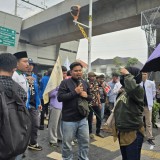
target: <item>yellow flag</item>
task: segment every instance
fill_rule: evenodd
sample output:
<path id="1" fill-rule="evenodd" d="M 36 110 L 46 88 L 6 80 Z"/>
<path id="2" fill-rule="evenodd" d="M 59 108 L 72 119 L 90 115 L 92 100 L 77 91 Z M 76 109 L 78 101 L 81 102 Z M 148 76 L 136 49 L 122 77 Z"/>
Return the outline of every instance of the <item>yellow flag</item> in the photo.
<path id="1" fill-rule="evenodd" d="M 49 92 L 50 92 L 56 88 L 56 87 L 60 85 L 60 84 L 63 79 L 63 77 L 61 65 L 59 55 L 53 69 L 48 82 L 43 95 L 44 104 L 48 103 L 49 101 Z"/>

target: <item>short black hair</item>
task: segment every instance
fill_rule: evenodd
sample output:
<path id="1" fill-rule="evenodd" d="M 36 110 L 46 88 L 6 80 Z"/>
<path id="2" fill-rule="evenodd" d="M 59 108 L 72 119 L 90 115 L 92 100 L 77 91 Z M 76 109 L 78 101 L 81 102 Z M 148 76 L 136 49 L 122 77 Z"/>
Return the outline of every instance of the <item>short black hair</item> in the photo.
<path id="1" fill-rule="evenodd" d="M 97 77 L 99 78 L 104 78 L 106 77 L 102 74 Z"/>
<path id="2" fill-rule="evenodd" d="M 66 72 L 67 70 L 68 69 L 64 66 L 61 66 L 62 70 L 62 72 Z"/>
<path id="3" fill-rule="evenodd" d="M 71 76 L 70 70 L 67 71 L 67 76 Z"/>
<path id="4" fill-rule="evenodd" d="M 70 66 L 70 70 L 74 70 L 72 69 L 77 66 L 81 66 L 83 68 L 82 64 L 78 62 L 73 62 Z"/>
<path id="5" fill-rule="evenodd" d="M 119 77 L 119 74 L 115 72 L 113 74 L 112 72 L 112 77 Z"/>
<path id="6" fill-rule="evenodd" d="M 17 65 L 17 60 L 15 56 L 10 53 L 4 53 L 0 54 L 0 70 L 2 70 L 8 72 L 12 72 L 15 67 L 16 69 Z"/>

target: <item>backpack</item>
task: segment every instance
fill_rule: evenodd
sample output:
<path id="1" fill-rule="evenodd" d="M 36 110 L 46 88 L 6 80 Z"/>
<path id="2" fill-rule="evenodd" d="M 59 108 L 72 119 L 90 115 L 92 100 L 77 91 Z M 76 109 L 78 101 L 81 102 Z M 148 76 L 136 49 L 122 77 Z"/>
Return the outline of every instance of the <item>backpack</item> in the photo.
<path id="1" fill-rule="evenodd" d="M 31 131 L 31 120 L 30 115 L 27 109 L 26 108 L 25 104 L 21 98 L 16 94 L 19 86 L 15 81 L 11 90 L 7 89 L 6 91 L 2 84 L 0 84 L 0 160 L 5 160 L 14 157 L 23 153 L 26 149 L 27 148 L 30 137 Z"/>

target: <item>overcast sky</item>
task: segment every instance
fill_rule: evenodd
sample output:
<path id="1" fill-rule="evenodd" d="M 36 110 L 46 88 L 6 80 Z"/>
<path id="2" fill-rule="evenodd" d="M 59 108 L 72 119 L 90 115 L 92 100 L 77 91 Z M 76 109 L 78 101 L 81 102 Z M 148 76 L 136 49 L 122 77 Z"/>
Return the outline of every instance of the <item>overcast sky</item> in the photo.
<path id="1" fill-rule="evenodd" d="M 96 36 L 92 38 L 92 46 L 91 61 L 93 61 L 98 58 L 106 59 L 110 59 L 116 57 L 116 56 L 123 57 L 133 57 L 137 58 L 143 63 L 145 63 L 147 59 L 147 46 L 145 34 L 143 30 L 139 27 L 135 28 L 130 29 L 102 35 Z M 18 0 L 18 4 L 17 13 L 20 18 L 23 14 L 23 18 L 26 18 L 41 11 L 43 11 L 42 10 L 32 6 L 20 0 Z M 88 62 L 88 43 L 86 39 L 82 39 L 80 42 L 79 48 L 78 50 L 77 59 L 80 59 L 86 62 Z M 15 0 L 0 0 L 0 10 L 9 13 L 14 14 L 14 8 Z M 65 0 L 30 0 L 30 2 L 40 6 L 43 7 L 47 6 L 48 7 L 49 7 Z"/>
<path id="2" fill-rule="evenodd" d="M 91 59 L 92 61 L 98 58 L 106 59 L 110 59 L 116 57 L 116 56 L 123 57 L 134 57 L 138 59 L 143 63 L 145 63 L 147 59 L 147 44 L 145 34 L 145 32 L 139 27 L 135 28 L 134 28 L 116 32 L 105 34 L 93 37 L 92 40 L 92 48 Z M 81 40 L 78 52 L 77 58 L 79 58 L 85 61 L 86 62 L 88 61 L 87 56 L 88 58 L 88 46 L 87 41 L 88 40 L 84 39 L 82 40 Z"/>
<path id="3" fill-rule="evenodd" d="M 17 2 L 17 15 L 23 18 L 26 18 L 39 12 L 43 11 L 42 9 L 35 7 L 31 5 L 20 0 L 17 0 L 18 4 Z M 14 14 L 15 8 L 15 0 L 0 0 L 0 10 L 8 13 Z M 47 7 L 48 8 L 54 5 L 63 1 L 65 0 L 27 0 L 25 1 L 29 1 L 29 2 L 34 4 L 40 7 L 45 8 Z"/>

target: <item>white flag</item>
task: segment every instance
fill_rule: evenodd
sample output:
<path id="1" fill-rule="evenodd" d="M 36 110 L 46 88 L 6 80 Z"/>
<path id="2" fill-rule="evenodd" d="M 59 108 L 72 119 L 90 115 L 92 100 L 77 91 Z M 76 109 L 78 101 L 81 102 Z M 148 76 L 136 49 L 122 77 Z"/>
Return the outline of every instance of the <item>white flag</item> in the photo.
<path id="1" fill-rule="evenodd" d="M 56 87 L 60 85 L 60 84 L 63 79 L 63 75 L 61 65 L 59 55 L 53 69 L 48 82 L 43 95 L 44 104 L 48 103 L 49 101 L 49 92 L 50 92 L 56 88 Z"/>
<path id="2" fill-rule="evenodd" d="M 70 66 L 69 68 L 70 64 L 70 63 L 68 57 L 68 55 L 64 63 L 64 66 L 68 69 L 66 70 L 70 70 Z"/>

